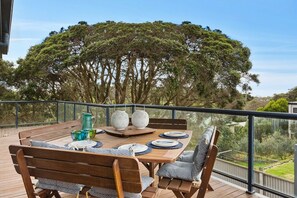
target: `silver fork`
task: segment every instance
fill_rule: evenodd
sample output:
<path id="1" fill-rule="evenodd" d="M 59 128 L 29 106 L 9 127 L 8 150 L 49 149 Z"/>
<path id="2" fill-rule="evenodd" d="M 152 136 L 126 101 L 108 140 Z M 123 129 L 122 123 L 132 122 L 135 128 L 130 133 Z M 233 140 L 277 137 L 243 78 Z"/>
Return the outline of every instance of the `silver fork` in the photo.
<path id="1" fill-rule="evenodd" d="M 133 151 L 133 147 L 136 146 L 136 143 L 134 143 L 129 147 L 130 148 L 128 149 Z"/>

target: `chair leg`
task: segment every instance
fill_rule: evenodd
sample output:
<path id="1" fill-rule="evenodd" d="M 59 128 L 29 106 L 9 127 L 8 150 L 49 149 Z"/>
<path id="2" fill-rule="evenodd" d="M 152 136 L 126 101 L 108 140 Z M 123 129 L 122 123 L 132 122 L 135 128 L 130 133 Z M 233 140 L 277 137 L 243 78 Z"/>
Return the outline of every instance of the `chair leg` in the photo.
<path id="1" fill-rule="evenodd" d="M 190 198 L 196 193 L 199 188 L 195 187 L 192 187 L 190 192 L 186 194 L 185 198 Z"/>
<path id="2" fill-rule="evenodd" d="M 208 184 L 208 187 L 207 187 L 209 191 L 214 191 L 214 190 L 210 184 Z"/>
<path id="3" fill-rule="evenodd" d="M 40 193 L 38 196 L 41 198 L 50 198 L 54 197 L 57 198 L 61 198 L 61 197 L 57 190 L 43 190 L 45 191 L 41 191 L 44 193 Z"/>
<path id="4" fill-rule="evenodd" d="M 24 155 L 23 150 L 21 150 L 21 149 L 17 151 L 16 154 L 17 161 L 19 165 L 19 170 L 22 177 L 23 182 L 26 192 L 28 198 L 35 198 L 35 192 L 33 186 L 33 184 L 31 180 L 29 172 Z"/>
<path id="5" fill-rule="evenodd" d="M 58 191 L 56 190 L 55 190 L 52 192 L 53 194 L 56 198 L 61 198 L 61 197 Z"/>
<path id="6" fill-rule="evenodd" d="M 160 163 L 158 164 L 159 166 L 159 170 L 163 164 L 164 163 Z M 159 183 L 160 181 L 160 180 L 163 178 L 159 177 Z"/>
<path id="7" fill-rule="evenodd" d="M 201 183 L 197 197 L 198 198 L 204 198 L 206 191 L 207 190 L 209 186 L 209 182 L 211 174 L 214 164 L 215 159 L 217 155 L 218 149 L 215 145 L 214 145 L 210 153 L 209 157 L 208 166 L 204 173 L 206 175 L 203 175 L 201 179 L 202 179 L 202 183 Z"/>
<path id="8" fill-rule="evenodd" d="M 176 197 L 179 198 L 185 198 L 185 197 L 182 192 L 174 190 L 172 190 Z"/>

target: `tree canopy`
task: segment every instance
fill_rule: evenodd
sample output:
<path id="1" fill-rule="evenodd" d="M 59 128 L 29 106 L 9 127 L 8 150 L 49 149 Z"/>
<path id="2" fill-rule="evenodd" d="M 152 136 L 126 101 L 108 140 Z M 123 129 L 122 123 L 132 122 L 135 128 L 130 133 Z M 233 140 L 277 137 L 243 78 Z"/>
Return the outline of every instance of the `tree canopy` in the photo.
<path id="1" fill-rule="evenodd" d="M 280 98 L 285 98 L 289 101 L 296 101 L 297 99 L 297 87 L 293 87 L 295 88 L 289 89 L 289 91 L 287 93 L 275 94 L 273 97 L 274 100 L 276 100 Z"/>
<path id="2" fill-rule="evenodd" d="M 16 98 L 15 92 L 12 91 L 13 81 L 14 83 L 14 76 L 13 78 L 14 72 L 14 67 L 13 63 L 6 61 L 0 59 L 0 99 L 9 100 L 17 99 Z"/>
<path id="3" fill-rule="evenodd" d="M 275 101 L 276 100 L 270 100 L 270 102 L 263 107 L 260 107 L 256 110 L 258 111 L 262 111 L 279 112 L 288 112 L 288 103 L 287 99 L 283 98 L 280 98 Z"/>
<path id="4" fill-rule="evenodd" d="M 252 65 L 249 59 L 251 51 L 239 41 L 231 39 L 219 30 L 213 30 L 186 22 L 179 25 L 160 21 L 143 23 L 127 23 L 110 21 L 89 25 L 83 21 L 66 29 L 62 28 L 59 32 L 52 31 L 46 39 L 41 43 L 31 47 L 25 58 L 18 61 L 19 66 L 15 72 L 16 87 L 20 90 L 21 96 L 25 99 L 57 99 L 101 103 L 109 99 L 117 103 L 146 103 L 187 106 L 192 105 L 210 107 L 224 107 L 228 104 L 232 104 L 242 106 L 244 98 L 238 90 L 239 86 L 246 95 L 251 89 L 250 82 L 259 83 L 257 75 L 249 73 Z"/>

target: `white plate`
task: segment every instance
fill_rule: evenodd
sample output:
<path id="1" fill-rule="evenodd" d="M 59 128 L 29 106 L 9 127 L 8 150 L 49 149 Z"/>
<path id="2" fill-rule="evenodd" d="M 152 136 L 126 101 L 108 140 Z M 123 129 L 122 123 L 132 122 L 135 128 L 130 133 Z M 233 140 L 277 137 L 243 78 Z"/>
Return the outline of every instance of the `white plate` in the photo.
<path id="1" fill-rule="evenodd" d="M 96 129 L 96 134 L 99 134 L 103 132 L 103 129 Z"/>
<path id="2" fill-rule="evenodd" d="M 131 149 L 135 152 L 133 153 L 137 153 L 142 152 L 147 150 L 149 148 L 145 145 L 141 144 L 132 143 L 130 144 L 126 144 L 118 147 L 118 149 L 127 149 L 127 150 Z"/>
<path id="3" fill-rule="evenodd" d="M 151 143 L 156 146 L 165 147 L 170 147 L 178 145 L 178 141 L 167 139 L 158 139 L 151 142 Z"/>
<path id="4" fill-rule="evenodd" d="M 182 137 L 186 135 L 186 133 L 178 131 L 172 131 L 168 132 L 165 132 L 164 135 L 170 137 Z"/>
<path id="5" fill-rule="evenodd" d="M 82 148 L 88 147 L 92 147 L 97 145 L 97 142 L 96 141 L 88 140 L 83 140 L 81 141 L 74 141 L 68 144 L 68 147 L 73 148 L 84 149 Z"/>

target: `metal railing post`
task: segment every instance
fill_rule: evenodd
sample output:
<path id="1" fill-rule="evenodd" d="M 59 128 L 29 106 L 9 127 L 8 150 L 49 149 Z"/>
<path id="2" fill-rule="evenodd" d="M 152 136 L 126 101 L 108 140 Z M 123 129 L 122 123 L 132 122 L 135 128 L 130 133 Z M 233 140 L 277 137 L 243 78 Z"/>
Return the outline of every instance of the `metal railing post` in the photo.
<path id="1" fill-rule="evenodd" d="M 248 194 L 252 194 L 256 191 L 253 190 L 254 177 L 253 173 L 254 175 L 254 116 L 250 115 L 248 117 L 248 188 L 247 192 Z"/>
<path id="2" fill-rule="evenodd" d="M 106 121 L 106 126 L 110 126 L 110 115 L 109 117 L 110 113 L 110 108 L 108 107 L 106 107 L 106 113 L 105 111 Z"/>
<path id="3" fill-rule="evenodd" d="M 176 119 L 176 110 L 174 108 L 172 111 L 172 119 Z"/>
<path id="4" fill-rule="evenodd" d="M 136 106 L 134 104 L 132 107 L 131 105 L 131 109 L 132 115 L 136 110 Z"/>
<path id="5" fill-rule="evenodd" d="M 73 120 L 76 120 L 76 104 L 74 104 L 73 107 Z"/>
<path id="6" fill-rule="evenodd" d="M 59 122 L 59 103 L 57 100 L 56 105 L 56 118 L 58 124 Z"/>
<path id="7" fill-rule="evenodd" d="M 64 122 L 66 122 L 66 103 L 64 101 Z"/>
<path id="8" fill-rule="evenodd" d="M 17 102 L 16 101 L 15 108 L 15 127 L 18 128 L 18 116 L 19 106 Z"/>
<path id="9" fill-rule="evenodd" d="M 87 113 L 91 112 L 90 111 L 90 108 L 88 104 L 87 106 Z"/>
<path id="10" fill-rule="evenodd" d="M 294 197 L 297 197 L 297 144 L 295 144 L 294 149 Z"/>

